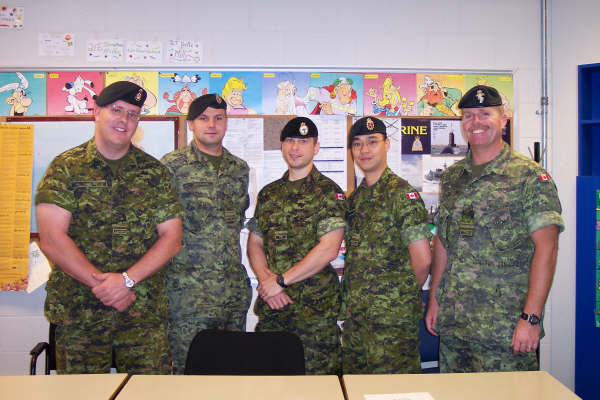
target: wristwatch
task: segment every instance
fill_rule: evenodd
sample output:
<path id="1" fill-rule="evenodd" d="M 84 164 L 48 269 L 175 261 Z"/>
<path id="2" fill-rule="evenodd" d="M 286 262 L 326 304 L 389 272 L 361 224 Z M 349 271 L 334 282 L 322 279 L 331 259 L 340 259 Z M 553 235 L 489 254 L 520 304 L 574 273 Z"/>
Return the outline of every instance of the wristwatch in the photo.
<path id="1" fill-rule="evenodd" d="M 133 279 L 131 279 L 127 273 L 128 272 L 122 272 L 122 274 L 124 278 L 124 283 L 127 288 L 133 288 L 136 283 Z"/>
<path id="2" fill-rule="evenodd" d="M 285 289 L 286 288 L 289 286 L 285 284 L 283 275 L 282 274 L 278 274 L 280 275 L 277 275 L 276 281 L 278 285 Z"/>
<path id="3" fill-rule="evenodd" d="M 528 314 L 524 312 L 521 315 L 521 319 L 526 320 L 530 324 L 533 326 L 538 325 L 540 322 L 540 317 L 532 313 L 533 314 Z"/>

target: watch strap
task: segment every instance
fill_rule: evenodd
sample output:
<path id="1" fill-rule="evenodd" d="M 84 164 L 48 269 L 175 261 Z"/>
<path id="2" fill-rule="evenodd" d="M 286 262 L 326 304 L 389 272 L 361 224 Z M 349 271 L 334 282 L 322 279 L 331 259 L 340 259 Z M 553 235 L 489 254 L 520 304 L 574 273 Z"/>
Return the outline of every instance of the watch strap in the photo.
<path id="1" fill-rule="evenodd" d="M 285 289 L 286 288 L 289 286 L 285 284 L 284 278 L 282 274 L 278 274 L 280 275 L 277 275 L 276 281 L 278 285 Z"/>
<path id="2" fill-rule="evenodd" d="M 535 314 L 528 314 L 524 312 L 521 315 L 521 319 L 525 320 L 526 321 L 530 324 L 534 326 L 539 324 L 541 320 L 540 317 Z"/>

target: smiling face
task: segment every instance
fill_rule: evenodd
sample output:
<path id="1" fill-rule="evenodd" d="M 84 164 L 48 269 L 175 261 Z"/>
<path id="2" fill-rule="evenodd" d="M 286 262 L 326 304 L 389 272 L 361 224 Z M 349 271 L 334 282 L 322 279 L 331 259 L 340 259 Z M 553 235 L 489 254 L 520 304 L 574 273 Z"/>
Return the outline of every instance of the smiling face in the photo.
<path id="1" fill-rule="evenodd" d="M 314 138 L 286 137 L 281 144 L 281 149 L 282 155 L 290 170 L 294 170 L 298 171 L 311 169 L 314 156 L 318 153 L 320 146 L 315 137 Z"/>
<path id="2" fill-rule="evenodd" d="M 234 89 L 232 89 L 229 94 L 225 99 L 227 103 L 228 104 L 233 107 L 238 107 L 242 106 L 243 102 L 243 99 L 242 90 Z"/>
<path id="3" fill-rule="evenodd" d="M 346 83 L 341 83 L 343 84 L 338 85 L 335 89 L 337 96 L 339 99 L 341 104 L 349 104 L 352 100 L 351 96 L 352 92 L 352 87 L 350 84 Z"/>
<path id="4" fill-rule="evenodd" d="M 491 152 L 500 151 L 502 144 L 502 128 L 506 125 L 507 119 L 503 111 L 503 106 L 497 107 L 467 108 L 462 109 L 461 131 L 464 138 L 468 142 L 474 151 L 487 151 Z"/>
<path id="5" fill-rule="evenodd" d="M 351 144 L 352 155 L 354 160 L 359 167 L 366 175 L 373 174 L 380 174 L 385 168 L 387 164 L 387 152 L 390 147 L 390 142 L 388 138 L 384 138 L 383 134 L 379 133 L 374 133 L 367 135 L 359 135 L 354 137 Z"/>
<path id="6" fill-rule="evenodd" d="M 188 128 L 194 132 L 194 139 L 197 146 L 200 151 L 210 154 L 217 155 L 221 154 L 222 150 L 222 141 L 225 135 L 227 128 L 227 119 L 226 110 L 207 107 L 200 115 L 193 120 L 188 122 Z"/>
<path id="7" fill-rule="evenodd" d="M 95 130 L 95 141 L 99 152 L 108 159 L 119 159 L 126 153 L 129 148 L 133 134 L 135 133 L 139 120 L 140 107 L 133 105 L 121 100 L 117 101 L 106 106 L 97 108 L 95 118 L 96 123 Z"/>

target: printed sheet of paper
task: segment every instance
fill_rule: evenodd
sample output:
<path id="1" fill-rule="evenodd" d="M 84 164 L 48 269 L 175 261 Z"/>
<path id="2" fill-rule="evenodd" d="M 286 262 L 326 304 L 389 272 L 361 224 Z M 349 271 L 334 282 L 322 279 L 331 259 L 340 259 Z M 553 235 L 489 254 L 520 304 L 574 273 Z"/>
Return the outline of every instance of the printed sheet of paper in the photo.
<path id="1" fill-rule="evenodd" d="M 435 400 L 428 392 L 415 392 L 413 393 L 408 393 L 386 394 L 364 394 L 364 400 Z"/>
<path id="2" fill-rule="evenodd" d="M 311 116 L 317 127 L 319 134 L 320 151 L 314 158 L 314 163 L 318 170 L 338 184 L 344 192 L 347 190 L 347 151 L 346 147 L 347 137 L 347 127 L 346 116 L 326 116 Z"/>
<path id="3" fill-rule="evenodd" d="M 50 263 L 49 261 L 42 252 L 36 241 L 31 241 L 29 247 L 29 277 L 26 292 L 30 293 L 34 291 L 45 283 L 47 282 L 51 269 Z"/>
<path id="4" fill-rule="evenodd" d="M 30 229 L 30 211 L 32 172 L 33 148 L 33 124 L 0 124 L 0 167 L 3 175 L 0 181 L 0 290 L 13 290 L 18 291 L 25 290 L 27 285 Z"/>

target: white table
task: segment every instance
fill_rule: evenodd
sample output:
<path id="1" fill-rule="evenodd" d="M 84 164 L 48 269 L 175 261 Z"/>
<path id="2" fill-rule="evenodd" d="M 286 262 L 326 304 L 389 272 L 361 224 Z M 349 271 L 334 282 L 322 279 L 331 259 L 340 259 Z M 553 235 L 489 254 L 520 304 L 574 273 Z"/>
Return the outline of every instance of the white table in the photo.
<path id="1" fill-rule="evenodd" d="M 19 399 L 30 400 L 108 400 L 116 393 L 128 375 L 120 372 L 119 374 L 97 374 L 75 375 L 45 375 L 23 376 L 0 376 L 0 398 L 8 400 L 15 400 Z"/>
<path id="2" fill-rule="evenodd" d="M 398 393 L 429 392 L 435 400 L 563 400 L 580 399 L 575 394 L 545 371 L 529 371 L 523 372 L 467 373 L 446 374 L 366 375 L 343 375 L 343 382 L 347 392 L 348 400 L 363 400 L 365 394 L 389 394 Z"/>
<path id="3" fill-rule="evenodd" d="M 221 399 L 270 400 L 344 400 L 340 383 L 337 376 L 217 376 L 207 375 L 171 376 L 133 375 L 118 395 L 116 400 L 151 400 L 204 399 L 217 400 Z"/>

